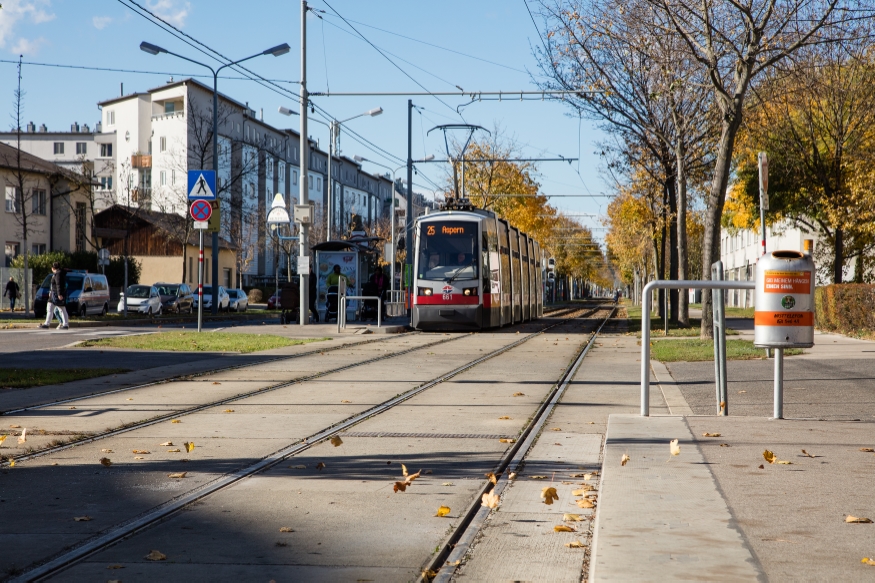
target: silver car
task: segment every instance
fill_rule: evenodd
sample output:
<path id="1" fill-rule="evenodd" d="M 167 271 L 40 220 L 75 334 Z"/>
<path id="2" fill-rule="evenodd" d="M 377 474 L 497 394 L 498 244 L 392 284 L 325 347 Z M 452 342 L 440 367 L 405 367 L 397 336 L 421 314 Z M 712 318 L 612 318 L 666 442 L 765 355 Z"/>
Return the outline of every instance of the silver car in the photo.
<path id="1" fill-rule="evenodd" d="M 230 298 L 229 309 L 238 312 L 245 312 L 248 308 L 248 295 L 241 289 L 227 289 Z"/>
<path id="2" fill-rule="evenodd" d="M 147 285 L 131 285 L 127 289 L 120 297 L 119 303 L 117 309 L 120 313 L 124 311 L 126 304 L 128 312 L 135 312 L 150 315 L 160 315 L 162 312 L 162 305 L 160 295 L 156 287 Z"/>
<path id="3" fill-rule="evenodd" d="M 223 286 L 218 286 L 218 311 L 229 311 L 230 299 L 229 294 Z M 212 285 L 204 285 L 203 288 L 204 310 L 212 309 Z M 198 297 L 195 292 L 193 305 L 195 310 L 198 308 Z"/>

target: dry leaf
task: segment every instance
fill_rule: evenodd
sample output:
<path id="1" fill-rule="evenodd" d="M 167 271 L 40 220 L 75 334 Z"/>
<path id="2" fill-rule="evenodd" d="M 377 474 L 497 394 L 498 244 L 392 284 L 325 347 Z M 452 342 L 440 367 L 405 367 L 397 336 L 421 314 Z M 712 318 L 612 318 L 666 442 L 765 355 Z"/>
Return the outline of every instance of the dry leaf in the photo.
<path id="1" fill-rule="evenodd" d="M 805 455 L 810 458 L 814 458 L 817 457 L 807 452 L 806 450 L 802 449 L 801 452 Z"/>
<path id="2" fill-rule="evenodd" d="M 536 480 L 540 480 L 547 479 L 547 476 L 541 475 L 532 475 L 534 476 L 529 476 L 530 479 Z"/>
<path id="3" fill-rule="evenodd" d="M 315 467 L 316 467 L 316 469 L 320 471 L 326 467 L 326 466 L 327 465 L 322 462 L 318 462 Z"/>
<path id="4" fill-rule="evenodd" d="M 865 448 L 860 448 L 860 451 L 865 452 L 875 452 L 875 449 L 871 448 L 867 448 L 863 447 Z"/>
<path id="5" fill-rule="evenodd" d="M 171 447 L 175 445 L 170 441 L 169 441 L 167 442 L 166 442 L 159 444 L 159 446 L 166 447 Z"/>
<path id="6" fill-rule="evenodd" d="M 847 523 L 871 523 L 873 522 L 870 518 L 853 517 L 855 516 L 847 515 L 845 521 Z"/>
<path id="7" fill-rule="evenodd" d="M 516 476 L 517 478 L 517 473 L 515 472 L 513 472 L 508 475 L 508 479 L 511 480 L 515 480 Z"/>
<path id="8" fill-rule="evenodd" d="M 279 532 L 287 533 L 294 532 L 294 530 L 290 527 L 281 527 L 279 530 Z"/>
<path id="9" fill-rule="evenodd" d="M 568 513 L 564 513 L 563 516 L 563 520 L 566 521 L 580 521 L 584 520 L 580 515 L 576 514 Z"/>
<path id="10" fill-rule="evenodd" d="M 670 451 L 672 456 L 676 456 L 680 454 L 680 447 L 678 444 L 678 439 L 675 439 L 670 442 Z"/>
<path id="11" fill-rule="evenodd" d="M 80 522 L 81 521 L 91 521 L 92 519 L 92 517 L 88 516 L 80 516 L 78 517 L 74 517 L 74 521 Z"/>
<path id="12" fill-rule="evenodd" d="M 219 385 L 222 383 L 215 381 L 211 384 L 215 385 Z"/>
<path id="13" fill-rule="evenodd" d="M 450 482 L 445 482 L 440 485 L 444 486 L 454 486 L 454 483 Z"/>
<path id="14" fill-rule="evenodd" d="M 402 475 L 405 477 L 409 476 L 408 475 L 408 471 L 405 464 L 401 464 L 402 471 Z"/>
<path id="15" fill-rule="evenodd" d="M 122 569 L 125 568 L 124 566 L 115 564 L 117 565 L 111 565 L 107 566 L 107 569 L 110 570 Z"/>
<path id="16" fill-rule="evenodd" d="M 738 394 L 742 394 L 748 392 L 745 390 L 742 390 L 738 391 Z"/>
<path id="17" fill-rule="evenodd" d="M 725 409 L 725 401 L 721 401 L 720 404 L 720 410 L 723 411 L 721 410 Z"/>
<path id="18" fill-rule="evenodd" d="M 227 409 L 222 412 L 226 413 L 232 413 L 235 411 L 232 409 Z"/>
<path id="19" fill-rule="evenodd" d="M 166 555 L 156 550 L 152 550 L 149 554 L 144 557 L 146 560 L 155 561 L 162 561 L 167 559 Z"/>
<path id="20" fill-rule="evenodd" d="M 559 497 L 557 491 L 555 487 L 546 487 L 542 489 L 541 500 L 547 505 L 552 505 L 554 500 L 558 501 Z"/>
<path id="21" fill-rule="evenodd" d="M 181 423 L 181 421 L 177 419 L 173 420 L 170 422 L 176 424 Z"/>
<path id="22" fill-rule="evenodd" d="M 191 453 L 190 452 L 195 448 L 195 444 L 192 442 L 184 442 L 184 446 L 187 452 Z"/>
<path id="23" fill-rule="evenodd" d="M 501 420 L 508 420 L 512 419 L 508 416 L 502 416 L 497 419 Z"/>
<path id="24" fill-rule="evenodd" d="M 724 443 L 720 444 L 720 447 L 731 447 L 731 445 L 727 443 Z"/>
<path id="25" fill-rule="evenodd" d="M 769 450 L 765 450 L 762 454 L 764 458 L 768 463 L 772 464 L 776 463 L 777 459 L 775 454 L 771 451 Z"/>
<path id="26" fill-rule="evenodd" d="M 393 489 L 395 493 L 400 492 L 398 491 L 405 492 L 407 487 L 408 485 L 409 487 L 410 483 L 411 482 L 405 481 L 396 481 L 394 484 Z"/>
<path id="27" fill-rule="evenodd" d="M 551 431 L 562 431 L 562 429 L 558 427 L 553 427 L 555 428 L 551 428 Z"/>
<path id="28" fill-rule="evenodd" d="M 7 437 L 7 435 L 0 435 L 0 446 L 4 442 Z"/>
<path id="29" fill-rule="evenodd" d="M 864 557 L 861 562 L 868 565 L 875 566 L 875 560 L 868 558 Z"/>
<path id="30" fill-rule="evenodd" d="M 112 465 L 112 461 L 108 458 L 103 457 L 105 458 L 100 458 L 99 462 L 106 467 L 108 467 Z"/>
<path id="31" fill-rule="evenodd" d="M 590 473 L 586 473 L 588 474 L 584 474 L 583 477 L 584 480 L 591 480 L 594 474 Z"/>
<path id="32" fill-rule="evenodd" d="M 581 542 L 580 540 L 576 540 L 569 543 L 565 543 L 565 546 L 569 548 L 585 548 L 586 545 Z"/>
<path id="33" fill-rule="evenodd" d="M 126 400 L 131 401 L 135 400 L 132 398 L 127 398 Z"/>
<path id="34" fill-rule="evenodd" d="M 132 450 L 132 453 L 137 454 L 150 454 L 150 451 L 144 450 L 138 450 L 134 449 L 136 450 Z"/>
<path id="35" fill-rule="evenodd" d="M 630 460 L 631 458 L 627 455 L 629 454 L 623 454 L 622 458 L 621 459 L 621 466 L 625 466 Z"/>
<path id="36" fill-rule="evenodd" d="M 343 443 L 342 439 L 338 436 L 334 436 L 330 438 L 330 442 L 334 447 L 338 447 L 343 444 Z"/>
<path id="37" fill-rule="evenodd" d="M 135 455 L 134 460 L 141 460 L 146 459 L 141 456 L 136 456 Z"/>
<path id="38" fill-rule="evenodd" d="M 432 579 L 436 577 L 437 576 L 437 572 L 433 570 L 428 569 L 424 569 L 422 572 L 423 577 L 427 579 Z"/>
<path id="39" fill-rule="evenodd" d="M 76 407 L 75 406 L 71 406 L 71 407 L 68 408 L 72 410 L 76 409 Z"/>
<path id="40" fill-rule="evenodd" d="M 174 473 L 168 474 L 169 479 L 170 478 L 185 478 L 187 473 L 188 472 L 177 472 L 179 473 Z"/>
<path id="41" fill-rule="evenodd" d="M 763 466 L 762 464 L 758 466 L 758 469 L 764 469 L 764 464 Z"/>
<path id="42" fill-rule="evenodd" d="M 554 527 L 554 531 L 557 532 L 577 532 L 576 529 L 566 525 L 557 525 L 555 526 Z"/>
<path id="43" fill-rule="evenodd" d="M 300 465 L 288 466 L 292 469 L 306 469 L 306 465 L 302 464 L 298 464 Z"/>
<path id="44" fill-rule="evenodd" d="M 444 506 L 440 506 L 435 516 L 438 517 L 443 517 L 448 515 L 451 511 L 450 507 Z"/>
<path id="45" fill-rule="evenodd" d="M 166 451 L 169 453 L 177 453 L 181 452 L 181 450 L 177 448 L 176 449 L 172 449 Z"/>
<path id="46" fill-rule="evenodd" d="M 18 443 L 21 444 L 26 442 L 26 436 L 27 428 L 23 428 L 21 435 L 18 438 Z"/>
<path id="47" fill-rule="evenodd" d="M 573 496 L 584 496 L 587 490 L 585 489 L 576 489 L 578 490 L 573 490 L 572 493 Z"/>
<path id="48" fill-rule="evenodd" d="M 349 400 L 341 400 L 341 403 L 351 403 L 351 401 Z"/>
<path id="49" fill-rule="evenodd" d="M 503 438 L 499 439 L 500 443 L 515 443 L 516 439 L 512 438 Z"/>
<path id="50" fill-rule="evenodd" d="M 493 491 L 488 493 L 483 494 L 481 503 L 482 505 L 493 509 L 497 507 L 501 498 Z"/>
<path id="51" fill-rule="evenodd" d="M 485 474 L 485 475 L 489 480 L 489 481 L 495 485 L 497 484 L 497 477 L 494 473 L 490 472 Z"/>
<path id="52" fill-rule="evenodd" d="M 14 425 L 10 425 L 10 428 L 15 429 L 21 428 L 21 426 L 16 424 L 12 424 Z"/>
<path id="53" fill-rule="evenodd" d="M 517 392 L 513 394 L 513 397 L 518 397 L 525 396 L 525 394 L 521 392 Z"/>
<path id="54" fill-rule="evenodd" d="M 778 460 L 776 463 L 780 465 L 792 465 L 792 462 L 783 460 Z"/>
<path id="55" fill-rule="evenodd" d="M 703 432 L 703 437 L 719 437 L 722 435 L 719 433 L 711 433 L 705 432 L 704 434 Z"/>
<path id="56" fill-rule="evenodd" d="M 15 460 L 13 459 L 14 460 L 10 460 L 9 465 L 10 468 L 15 466 Z"/>
<path id="57" fill-rule="evenodd" d="M 594 508 L 594 502 L 588 498 L 581 498 L 576 501 L 577 506 L 584 509 Z"/>

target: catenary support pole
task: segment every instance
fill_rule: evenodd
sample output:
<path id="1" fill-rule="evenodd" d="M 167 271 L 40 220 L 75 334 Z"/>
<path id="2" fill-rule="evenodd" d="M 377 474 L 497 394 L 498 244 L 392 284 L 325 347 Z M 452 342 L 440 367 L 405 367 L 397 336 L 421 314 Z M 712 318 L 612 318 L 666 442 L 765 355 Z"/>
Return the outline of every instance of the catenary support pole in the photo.
<path id="1" fill-rule="evenodd" d="M 409 274 L 412 281 L 414 244 L 414 223 L 413 186 L 412 182 L 413 176 L 412 142 L 412 115 L 413 107 L 412 100 L 408 100 L 408 146 L 407 169 L 407 201 L 405 250 L 406 254 L 406 268 L 402 273 L 402 282 L 405 282 Z M 412 303 L 413 295 L 408 283 L 407 289 L 409 301 L 407 302 L 408 310 L 408 314 L 412 319 Z"/>
<path id="2" fill-rule="evenodd" d="M 299 166 L 300 172 L 299 193 L 300 205 L 309 205 L 308 189 L 309 142 L 307 124 L 307 116 L 308 96 L 306 82 L 306 20 L 308 9 L 307 0 L 302 0 L 301 7 L 301 82 L 300 105 L 300 151 Z M 302 274 L 299 267 L 299 324 L 303 326 L 309 324 L 309 273 Z M 299 257 L 302 261 L 308 256 L 309 225 L 301 222 L 301 233 L 299 241 Z"/>
<path id="3" fill-rule="evenodd" d="M 214 73 L 214 78 L 212 134 L 212 146 L 213 168 L 216 178 L 216 203 L 220 206 L 218 194 L 218 174 L 219 170 L 218 151 L 218 107 L 217 88 L 218 68 Z M 218 232 L 212 232 L 211 237 L 212 275 L 212 304 L 211 313 L 214 315 L 218 314 L 219 302 L 219 261 Z M 201 245 L 201 254 L 203 251 L 203 245 Z"/>

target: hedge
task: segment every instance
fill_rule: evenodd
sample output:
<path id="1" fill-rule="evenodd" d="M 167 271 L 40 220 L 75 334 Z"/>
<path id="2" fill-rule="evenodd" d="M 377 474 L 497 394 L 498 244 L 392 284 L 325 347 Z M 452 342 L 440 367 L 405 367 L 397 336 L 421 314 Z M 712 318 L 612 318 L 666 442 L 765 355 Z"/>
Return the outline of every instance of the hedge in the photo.
<path id="1" fill-rule="evenodd" d="M 854 335 L 870 335 L 875 332 L 875 285 L 869 284 L 832 284 L 815 289 L 815 312 L 817 327 L 822 330 Z"/>
<path id="2" fill-rule="evenodd" d="M 69 253 L 64 251 L 54 251 L 38 255 L 31 254 L 28 258 L 28 266 L 32 271 L 32 280 L 35 285 L 39 285 L 51 271 L 52 264 L 56 261 L 64 268 L 79 270 L 86 270 L 93 273 L 99 273 L 97 253 L 89 251 Z M 108 283 L 112 287 L 124 287 L 124 258 L 120 256 L 110 257 L 110 264 L 104 268 Z M 139 283 L 139 278 L 141 271 L 140 263 L 134 257 L 129 257 L 128 264 L 128 285 Z M 13 258 L 12 267 L 24 268 L 24 256 L 20 255 Z"/>

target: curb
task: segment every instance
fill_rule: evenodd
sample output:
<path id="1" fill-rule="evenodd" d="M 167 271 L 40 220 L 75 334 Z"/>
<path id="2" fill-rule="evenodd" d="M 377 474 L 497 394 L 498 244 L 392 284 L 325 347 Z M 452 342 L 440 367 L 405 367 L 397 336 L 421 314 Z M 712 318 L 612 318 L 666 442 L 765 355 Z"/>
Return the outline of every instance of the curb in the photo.
<path id="1" fill-rule="evenodd" d="M 165 324 L 196 323 L 197 319 L 196 314 L 194 317 L 157 319 L 147 319 L 143 318 L 133 319 L 125 319 L 109 321 L 77 321 L 71 319 L 68 323 L 70 328 L 92 328 L 116 326 L 148 326 Z M 261 320 L 271 320 L 278 319 L 280 312 L 266 314 L 248 314 L 217 316 L 204 316 L 203 321 L 238 321 Z M 38 328 L 39 323 L 7 323 L 2 325 L 0 329 L 25 329 Z"/>

